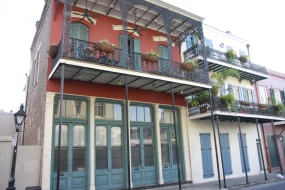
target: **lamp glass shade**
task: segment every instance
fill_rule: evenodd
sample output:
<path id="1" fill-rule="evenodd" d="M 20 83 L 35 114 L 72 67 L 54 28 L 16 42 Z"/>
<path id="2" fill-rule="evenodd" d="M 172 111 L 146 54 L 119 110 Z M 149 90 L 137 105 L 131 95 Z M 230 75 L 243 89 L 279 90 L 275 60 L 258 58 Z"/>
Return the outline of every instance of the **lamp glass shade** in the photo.
<path id="1" fill-rule="evenodd" d="M 24 108 L 22 104 L 20 107 L 20 110 L 18 111 L 14 114 L 15 124 L 16 125 L 18 126 L 22 124 L 25 119 L 26 115 L 25 111 L 22 109 Z"/>

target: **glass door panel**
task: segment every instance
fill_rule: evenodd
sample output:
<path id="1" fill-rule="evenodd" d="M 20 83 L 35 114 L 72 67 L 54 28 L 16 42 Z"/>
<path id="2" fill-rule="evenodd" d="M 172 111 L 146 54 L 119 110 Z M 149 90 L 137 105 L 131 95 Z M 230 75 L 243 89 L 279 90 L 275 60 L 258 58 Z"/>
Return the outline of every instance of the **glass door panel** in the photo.
<path id="1" fill-rule="evenodd" d="M 145 162 L 144 166 L 154 166 L 154 156 L 153 145 L 152 132 L 151 128 L 144 128 L 143 131 L 144 150 L 144 164 Z"/>
<path id="2" fill-rule="evenodd" d="M 102 126 L 98 126 L 97 128 L 96 126 L 96 169 L 108 169 L 108 157 L 107 140 L 107 132 L 106 127 Z"/>
<path id="3" fill-rule="evenodd" d="M 122 149 L 121 132 L 121 128 L 119 127 L 112 127 L 111 130 L 111 141 L 112 159 L 112 168 L 114 169 L 119 168 L 123 168 L 123 156 Z"/>
<path id="4" fill-rule="evenodd" d="M 140 138 L 140 132 L 138 127 L 132 127 L 131 130 L 131 140 L 130 138 L 131 144 L 131 154 L 132 166 L 135 167 L 140 167 L 141 165 L 141 155 Z"/>

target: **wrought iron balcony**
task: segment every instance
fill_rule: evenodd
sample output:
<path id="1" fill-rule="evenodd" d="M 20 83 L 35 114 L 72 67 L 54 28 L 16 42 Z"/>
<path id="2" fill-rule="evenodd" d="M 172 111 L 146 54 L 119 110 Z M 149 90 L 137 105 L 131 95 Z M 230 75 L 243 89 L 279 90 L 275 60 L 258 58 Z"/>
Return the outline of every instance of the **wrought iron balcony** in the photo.
<path id="1" fill-rule="evenodd" d="M 235 100 L 235 106 L 232 108 L 226 104 L 222 104 L 219 97 L 214 96 L 216 97 L 213 97 L 213 111 L 217 111 L 238 113 L 256 115 L 261 115 L 270 116 L 281 117 L 285 118 L 285 113 L 282 113 L 278 111 L 278 106 L 274 106 L 265 104 L 260 104 L 251 102 L 247 102 L 238 100 Z M 203 114 L 202 113 L 206 112 L 210 112 L 211 108 L 209 102 L 205 102 L 205 103 L 199 106 L 190 106 L 188 107 L 189 111 L 189 115 Z"/>
<path id="2" fill-rule="evenodd" d="M 56 57 L 52 61 L 52 67 L 54 68 L 59 59 L 63 58 L 70 59 L 87 62 L 91 64 L 101 64 L 110 67 L 114 67 L 124 69 L 132 70 L 138 72 L 148 73 L 176 78 L 187 80 L 195 82 L 205 83 L 206 78 L 205 73 L 203 68 L 196 67 L 193 71 L 186 71 L 180 68 L 181 63 L 164 59 L 159 58 L 157 63 L 153 63 L 147 62 L 142 59 L 143 54 L 132 52 L 127 53 L 127 58 L 122 49 L 120 49 L 113 47 L 107 53 L 103 51 L 98 49 L 98 43 L 94 43 L 75 39 L 71 38 L 69 41 L 69 47 L 62 48 L 64 47 L 60 41 L 59 46 L 59 51 Z"/>
<path id="3" fill-rule="evenodd" d="M 226 57 L 224 52 L 207 47 L 205 49 L 208 61 L 209 61 L 209 59 L 220 61 L 237 66 L 243 68 L 258 72 L 263 74 L 267 74 L 267 72 L 266 68 L 252 63 L 247 62 L 245 63 L 241 63 L 238 58 L 234 59 L 231 59 Z M 202 46 L 200 45 L 195 45 L 190 48 L 186 50 L 183 54 L 184 54 L 185 59 L 192 59 L 197 56 L 202 56 L 203 51 L 202 50 Z"/>

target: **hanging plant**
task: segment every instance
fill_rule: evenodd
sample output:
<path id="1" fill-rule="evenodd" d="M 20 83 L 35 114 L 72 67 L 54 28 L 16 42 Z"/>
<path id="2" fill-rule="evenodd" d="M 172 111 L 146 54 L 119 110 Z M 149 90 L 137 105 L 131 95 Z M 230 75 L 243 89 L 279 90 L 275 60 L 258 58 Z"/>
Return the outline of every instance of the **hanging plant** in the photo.
<path id="1" fill-rule="evenodd" d="M 238 58 L 241 63 L 246 63 L 248 59 L 248 56 L 246 55 L 242 55 Z"/>
<path id="2" fill-rule="evenodd" d="M 180 68 L 184 70 L 191 71 L 193 71 L 197 64 L 197 60 L 188 60 L 184 61 L 184 62 L 180 64 Z"/>
<path id="3" fill-rule="evenodd" d="M 58 52 L 58 45 L 54 44 L 52 44 L 49 49 L 48 52 L 48 53 L 51 58 L 55 58 Z"/>
<path id="4" fill-rule="evenodd" d="M 232 49 L 228 50 L 226 53 L 225 51 L 225 56 L 228 58 L 232 59 L 236 59 L 237 57 L 237 56 L 236 52 Z"/>

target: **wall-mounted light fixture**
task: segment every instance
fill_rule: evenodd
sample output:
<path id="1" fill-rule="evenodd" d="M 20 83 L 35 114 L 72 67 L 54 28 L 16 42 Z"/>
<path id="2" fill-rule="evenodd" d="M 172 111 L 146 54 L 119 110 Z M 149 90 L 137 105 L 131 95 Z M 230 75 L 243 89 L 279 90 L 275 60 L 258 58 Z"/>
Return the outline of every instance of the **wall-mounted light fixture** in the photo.
<path id="1" fill-rule="evenodd" d="M 255 79 L 253 79 L 250 81 L 250 82 L 252 86 L 255 82 Z"/>

